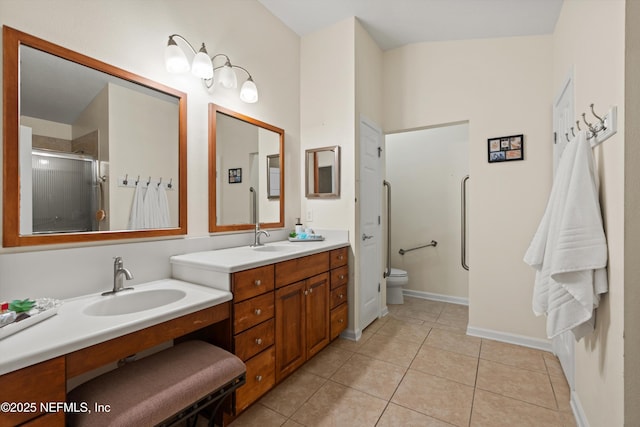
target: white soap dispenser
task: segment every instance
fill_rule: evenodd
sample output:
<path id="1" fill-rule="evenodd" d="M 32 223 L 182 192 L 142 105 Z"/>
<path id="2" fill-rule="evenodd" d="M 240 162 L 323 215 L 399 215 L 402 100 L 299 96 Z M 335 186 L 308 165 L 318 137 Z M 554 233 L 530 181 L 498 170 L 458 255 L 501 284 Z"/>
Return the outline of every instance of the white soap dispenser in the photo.
<path id="1" fill-rule="evenodd" d="M 295 233 L 298 235 L 305 232 L 302 224 L 301 223 L 300 218 L 297 218 L 297 221 L 295 225 Z"/>

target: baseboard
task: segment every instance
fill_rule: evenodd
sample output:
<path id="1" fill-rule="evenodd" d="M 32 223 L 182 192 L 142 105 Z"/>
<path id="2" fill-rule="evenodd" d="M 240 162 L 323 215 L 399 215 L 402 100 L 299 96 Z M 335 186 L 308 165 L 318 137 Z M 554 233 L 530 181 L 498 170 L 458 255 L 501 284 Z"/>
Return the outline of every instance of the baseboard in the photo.
<path id="1" fill-rule="evenodd" d="M 387 316 L 389 313 L 388 306 L 385 305 L 382 309 L 380 314 L 380 318 Z"/>
<path id="2" fill-rule="evenodd" d="M 572 409 L 576 423 L 578 427 L 590 427 L 578 396 L 576 392 L 572 389 L 571 396 L 570 405 Z"/>
<path id="3" fill-rule="evenodd" d="M 550 340 L 533 338 L 525 336 L 503 332 L 468 326 L 467 329 L 467 335 L 513 344 L 546 351 L 553 353 L 551 341 Z"/>
<path id="4" fill-rule="evenodd" d="M 349 340 L 353 341 L 357 341 L 360 339 L 362 335 L 362 331 L 359 329 L 355 330 L 349 329 L 345 329 L 340 335 L 340 337 Z"/>
<path id="5" fill-rule="evenodd" d="M 469 306 L 468 298 L 459 297 L 443 295 L 434 293 L 419 291 L 403 289 L 403 295 L 405 296 L 418 298 L 437 301 L 450 303 Z"/>

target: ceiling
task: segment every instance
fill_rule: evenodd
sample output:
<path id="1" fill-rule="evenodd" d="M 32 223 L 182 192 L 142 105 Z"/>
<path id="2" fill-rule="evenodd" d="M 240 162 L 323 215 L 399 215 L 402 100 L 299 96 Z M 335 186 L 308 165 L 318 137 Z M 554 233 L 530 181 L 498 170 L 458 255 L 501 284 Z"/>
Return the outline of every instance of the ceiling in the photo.
<path id="1" fill-rule="evenodd" d="M 417 42 L 522 36 L 549 34 L 553 33 L 563 0 L 257 0 L 286 25 L 301 36 L 314 32 L 353 16 L 357 17 L 363 26 L 377 43 L 381 49 L 386 50 Z"/>

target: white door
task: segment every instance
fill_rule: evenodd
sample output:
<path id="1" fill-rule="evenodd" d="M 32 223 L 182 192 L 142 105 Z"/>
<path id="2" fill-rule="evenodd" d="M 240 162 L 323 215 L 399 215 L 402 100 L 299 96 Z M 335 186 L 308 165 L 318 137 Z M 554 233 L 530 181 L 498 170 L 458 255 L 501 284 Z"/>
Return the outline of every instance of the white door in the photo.
<path id="1" fill-rule="evenodd" d="M 572 72 L 563 85 L 554 103 L 553 109 L 554 143 L 553 155 L 554 157 L 554 176 L 561 155 L 567 143 L 566 133 L 571 139 L 571 126 L 575 127 L 573 76 Z M 562 334 L 553 339 L 552 346 L 554 353 L 558 356 L 566 378 L 571 390 L 574 390 L 575 359 L 574 352 L 575 340 L 572 332 L 569 331 Z M 577 134 L 577 129 L 573 129 Z"/>
<path id="2" fill-rule="evenodd" d="M 382 269 L 381 250 L 382 241 L 380 220 L 381 216 L 381 194 L 382 190 L 380 153 L 382 140 L 382 132 L 375 124 L 361 117 L 360 124 L 360 168 L 359 172 L 360 186 L 358 198 L 360 210 L 359 215 L 360 233 L 358 237 L 360 260 L 359 268 L 360 286 L 360 317 L 359 327 L 361 331 L 380 315 L 380 286 Z"/>

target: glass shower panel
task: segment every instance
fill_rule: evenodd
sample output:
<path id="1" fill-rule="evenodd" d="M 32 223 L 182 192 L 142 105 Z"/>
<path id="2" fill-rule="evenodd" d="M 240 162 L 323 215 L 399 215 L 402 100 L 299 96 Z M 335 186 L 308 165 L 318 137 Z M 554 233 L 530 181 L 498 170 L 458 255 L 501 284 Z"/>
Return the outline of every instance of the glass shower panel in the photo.
<path id="1" fill-rule="evenodd" d="M 44 153 L 33 151 L 32 156 L 33 200 L 33 233 L 40 233 L 81 232 L 97 230 L 97 223 L 95 219 L 97 187 L 95 168 L 95 160 L 86 157 L 73 155 Z"/>

